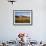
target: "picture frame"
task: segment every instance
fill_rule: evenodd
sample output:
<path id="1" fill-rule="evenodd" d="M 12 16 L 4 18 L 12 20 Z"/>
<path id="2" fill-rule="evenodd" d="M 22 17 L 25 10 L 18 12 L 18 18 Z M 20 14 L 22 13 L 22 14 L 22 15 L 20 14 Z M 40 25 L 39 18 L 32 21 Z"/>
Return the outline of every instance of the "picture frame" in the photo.
<path id="1" fill-rule="evenodd" d="M 32 10 L 13 10 L 13 24 L 16 25 L 32 25 Z"/>

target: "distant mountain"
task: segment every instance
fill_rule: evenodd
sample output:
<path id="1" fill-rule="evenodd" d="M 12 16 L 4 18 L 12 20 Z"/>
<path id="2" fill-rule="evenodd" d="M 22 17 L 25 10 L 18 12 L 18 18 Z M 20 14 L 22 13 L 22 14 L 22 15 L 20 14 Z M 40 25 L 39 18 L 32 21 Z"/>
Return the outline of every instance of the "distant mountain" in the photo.
<path id="1" fill-rule="evenodd" d="M 26 16 L 20 15 L 22 16 L 14 16 L 18 18 L 19 17 L 28 17 L 30 16 Z"/>

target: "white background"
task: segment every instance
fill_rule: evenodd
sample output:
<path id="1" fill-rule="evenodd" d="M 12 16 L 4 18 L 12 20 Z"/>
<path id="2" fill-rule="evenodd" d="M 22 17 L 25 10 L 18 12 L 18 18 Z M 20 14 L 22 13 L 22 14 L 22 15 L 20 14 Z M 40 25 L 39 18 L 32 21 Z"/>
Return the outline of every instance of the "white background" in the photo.
<path id="1" fill-rule="evenodd" d="M 0 41 L 5 40 L 5 41 L 8 40 L 15 40 L 17 36 L 18 33 L 19 35 L 19 32 L 23 32 L 27 33 L 31 35 L 31 37 L 30 35 L 31 39 L 39 41 L 43 40 L 44 42 L 46 39 L 46 0 L 16 0 L 16 1 L 13 5 L 9 2 L 7 1 L 9 0 L 0 0 Z M 24 25 L 26 26 L 17 26 L 13 25 L 13 10 L 17 10 L 17 9 L 21 10 L 19 9 L 28 10 L 33 10 L 33 25 L 31 27 L 30 25 L 28 26 Z"/>

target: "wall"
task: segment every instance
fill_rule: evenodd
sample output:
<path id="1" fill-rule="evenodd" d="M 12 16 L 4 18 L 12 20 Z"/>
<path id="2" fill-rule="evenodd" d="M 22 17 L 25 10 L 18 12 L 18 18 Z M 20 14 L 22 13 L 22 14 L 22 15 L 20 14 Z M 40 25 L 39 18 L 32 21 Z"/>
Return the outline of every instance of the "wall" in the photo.
<path id="1" fill-rule="evenodd" d="M 30 37 L 34 40 L 38 40 L 36 41 L 44 40 L 42 41 L 46 40 L 46 1 L 44 0 L 17 0 L 16 3 L 13 4 L 13 5 L 9 2 L 6 0 L 0 0 L 0 41 L 3 40 L 12 40 L 10 39 L 15 40 L 15 38 L 16 38 L 18 33 L 20 32 L 24 32 L 30 34 L 31 36 Z M 33 11 L 33 25 L 31 26 L 14 26 L 13 23 L 13 10 L 15 10 L 16 9 L 26 9 L 24 10 L 29 9 L 27 10 L 32 9 Z"/>

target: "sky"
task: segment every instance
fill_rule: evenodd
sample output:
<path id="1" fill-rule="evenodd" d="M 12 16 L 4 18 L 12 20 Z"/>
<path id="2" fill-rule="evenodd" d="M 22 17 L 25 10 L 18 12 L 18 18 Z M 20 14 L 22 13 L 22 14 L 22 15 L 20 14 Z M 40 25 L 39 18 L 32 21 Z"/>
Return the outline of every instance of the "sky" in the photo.
<path id="1" fill-rule="evenodd" d="M 15 12 L 16 16 L 30 16 L 30 12 Z"/>

